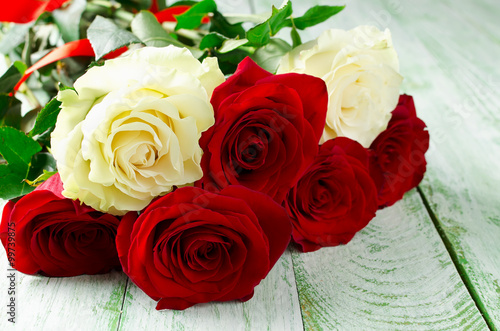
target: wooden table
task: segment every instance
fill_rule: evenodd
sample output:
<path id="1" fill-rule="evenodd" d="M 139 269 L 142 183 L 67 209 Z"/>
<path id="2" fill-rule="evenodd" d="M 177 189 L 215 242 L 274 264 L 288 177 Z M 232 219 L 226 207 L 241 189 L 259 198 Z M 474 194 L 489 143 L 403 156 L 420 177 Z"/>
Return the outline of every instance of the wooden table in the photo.
<path id="1" fill-rule="evenodd" d="M 403 91 L 414 96 L 419 116 L 428 124 L 432 143 L 427 154 L 428 171 L 419 188 L 411 191 L 398 204 L 378 212 L 376 218 L 347 245 L 304 254 L 289 250 L 283 255 L 267 278 L 257 287 L 254 298 L 246 303 L 237 302 L 205 304 L 182 311 L 155 311 L 155 304 L 120 272 L 97 276 L 62 278 L 16 275 L 17 330 L 235 330 L 428 329 L 432 330 L 453 329 L 500 330 L 500 14 L 499 0 L 464 1 L 422 1 L 411 3 L 399 0 L 348 1 L 344 12 L 304 34 L 303 41 L 315 37 L 324 29 L 334 27 L 348 29 L 365 23 L 391 29 L 395 46 L 400 56 L 401 72 L 404 77 Z M 225 12 L 261 12 L 269 10 L 271 4 L 280 5 L 279 0 L 218 0 L 219 6 Z M 13 329 L 6 316 L 6 302 L 8 284 L 5 252 L 1 248 L 0 253 L 1 330 Z M 301 15 L 314 1 L 294 1 L 295 15 Z M 330 0 L 316 1 L 321 4 L 333 4 Z"/>

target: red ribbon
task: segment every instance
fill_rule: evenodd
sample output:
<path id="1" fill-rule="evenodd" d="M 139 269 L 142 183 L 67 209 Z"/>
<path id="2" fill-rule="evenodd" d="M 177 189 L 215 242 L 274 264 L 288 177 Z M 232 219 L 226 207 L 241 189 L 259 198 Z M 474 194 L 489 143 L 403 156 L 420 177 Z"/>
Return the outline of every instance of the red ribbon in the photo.
<path id="1" fill-rule="evenodd" d="M 24 75 L 14 88 L 14 91 L 17 91 L 22 83 L 27 80 L 32 73 L 37 70 L 45 66 L 58 61 L 65 58 L 79 56 L 94 57 L 95 55 L 94 51 L 88 39 L 83 39 L 69 42 L 62 46 L 55 49 L 49 53 L 25 71 Z M 125 46 L 107 54 L 104 58 L 107 59 L 115 58 L 125 52 L 128 48 Z"/>
<path id="2" fill-rule="evenodd" d="M 185 5 L 178 5 L 180 6 L 171 7 L 163 10 L 156 13 L 155 14 L 156 17 L 160 23 L 165 22 L 176 22 L 176 20 L 175 16 L 182 14 L 191 8 L 191 6 Z M 203 25 L 204 24 L 208 24 L 210 22 L 210 18 L 208 16 L 204 16 L 202 20 Z"/>
<path id="3" fill-rule="evenodd" d="M 17 91 L 22 83 L 28 79 L 33 72 L 47 65 L 69 57 L 83 56 L 94 57 L 95 55 L 94 51 L 88 39 L 83 39 L 69 42 L 64 45 L 53 50 L 29 68 L 28 68 L 19 82 L 15 86 L 14 91 Z M 174 7 L 168 8 L 157 13 L 155 15 L 160 23 L 169 21 L 170 22 L 175 22 L 176 20 L 174 15 L 178 15 L 183 13 L 188 10 L 191 6 L 178 6 Z M 111 59 L 117 57 L 126 51 L 129 47 L 125 46 L 104 56 L 105 59 Z M 209 23 L 210 21 L 209 17 L 205 17 L 201 23 Z"/>
<path id="4" fill-rule="evenodd" d="M 52 11 L 62 6 L 62 5 L 69 0 L 45 0 L 47 1 L 39 0 L 11 0 L 2 2 L 2 8 L 0 11 L 0 22 L 27 23 L 37 19 L 44 11 Z"/>

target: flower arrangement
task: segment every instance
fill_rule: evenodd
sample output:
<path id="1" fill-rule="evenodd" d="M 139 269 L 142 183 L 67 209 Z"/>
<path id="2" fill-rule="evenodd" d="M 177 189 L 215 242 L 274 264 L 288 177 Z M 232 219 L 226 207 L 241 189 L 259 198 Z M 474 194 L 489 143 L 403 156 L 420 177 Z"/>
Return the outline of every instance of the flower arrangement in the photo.
<path id="1" fill-rule="evenodd" d="M 15 249 L 17 258 L 10 260 L 12 267 L 24 273 L 58 277 L 104 273 L 119 268 L 157 304 L 157 309 L 184 309 L 203 302 L 251 299 L 255 287 L 265 278 L 291 241 L 302 253 L 347 243 L 374 218 L 377 210 L 392 205 L 421 181 L 426 169 L 425 153 L 429 145 L 429 135 L 422 120 L 417 117 L 412 97 L 399 94 L 402 78 L 390 32 L 364 25 L 348 31 L 333 29 L 325 31 L 316 39 L 302 44 L 299 31 L 324 21 L 344 9 L 338 6 L 314 6 L 302 16 L 294 17 L 290 0 L 266 16 L 221 14 L 213 0 L 166 5 L 163 1 L 41 1 L 30 11 L 19 11 L 16 3 L 0 14 L 3 38 L 0 44 L 5 63 L 12 63 L 0 79 L 0 154 L 1 198 L 10 200 L 4 209 L 0 226 L 0 238 L 8 256 Z M 292 45 L 276 35 L 289 29 Z M 76 29 L 65 25 L 68 20 L 80 21 Z"/>

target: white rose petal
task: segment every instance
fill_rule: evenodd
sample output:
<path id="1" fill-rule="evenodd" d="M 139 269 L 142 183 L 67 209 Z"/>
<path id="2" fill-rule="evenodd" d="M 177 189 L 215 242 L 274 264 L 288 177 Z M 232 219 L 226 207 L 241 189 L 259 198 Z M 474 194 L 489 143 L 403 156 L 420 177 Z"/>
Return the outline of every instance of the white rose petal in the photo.
<path id="1" fill-rule="evenodd" d="M 393 47 L 390 33 L 387 29 L 383 32 L 372 26 L 361 26 L 349 31 L 333 29 L 323 32 L 318 39 L 299 46 L 283 57 L 278 68 L 278 73 L 292 72 L 309 74 L 323 79 L 327 85 L 329 96 L 329 101 L 325 129 L 321 139 L 321 143 L 339 136 L 345 136 L 357 141 L 365 147 L 369 147 L 378 134 L 385 130 L 390 119 L 392 110 L 396 107 L 399 97 L 399 89 L 403 78 L 399 74 L 399 64 L 397 55 Z"/>
<path id="2" fill-rule="evenodd" d="M 213 89 L 225 80 L 214 58 L 200 63 L 188 50 L 171 46 L 164 48 L 145 48 L 134 51 L 126 57 L 109 60 L 101 67 L 93 67 L 74 83 L 75 90 L 64 90 L 59 93 L 58 100 L 62 102 L 61 109 L 51 141 L 52 148 L 64 186 L 63 196 L 76 199 L 98 210 L 120 215 L 132 210 L 142 210 L 155 197 L 170 192 L 174 186 L 188 185 L 201 178 L 202 174 L 200 163 L 202 151 L 198 143 L 201 133 L 214 124 L 214 115 L 210 100 Z"/>

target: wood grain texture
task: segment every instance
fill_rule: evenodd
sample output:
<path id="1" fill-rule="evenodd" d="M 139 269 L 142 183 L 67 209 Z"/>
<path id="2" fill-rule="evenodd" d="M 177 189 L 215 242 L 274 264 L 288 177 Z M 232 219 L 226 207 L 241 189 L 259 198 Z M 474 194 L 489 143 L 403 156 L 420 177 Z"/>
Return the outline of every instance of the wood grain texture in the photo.
<path id="1" fill-rule="evenodd" d="M 5 251 L 1 246 L 0 251 L 0 287 L 1 295 L 0 330 L 97 330 L 116 330 L 118 325 L 127 277 L 121 272 L 113 272 L 105 275 L 83 276 L 60 278 L 26 275 L 15 271 L 16 324 L 14 325 L 7 320 L 7 301 L 10 297 L 7 292 L 9 281 L 6 276 L 10 273 Z M 3 210 L 4 201 L 0 200 L 0 211 Z"/>
<path id="2" fill-rule="evenodd" d="M 327 248 L 309 254 L 293 253 L 293 260 L 304 322 L 305 330 L 360 329 L 376 329 L 380 330 L 401 329 L 437 330 L 452 329 L 488 329 L 460 278 L 445 248 L 431 222 L 417 192 L 414 190 L 402 201 L 391 207 L 378 212 L 377 217 L 347 245 L 333 248 Z"/>
<path id="3" fill-rule="evenodd" d="M 464 2 L 457 6 L 456 2 L 448 1 L 430 5 L 427 11 L 424 6 L 393 13 L 393 30 L 400 29 L 401 33 L 395 34 L 395 39 L 403 49 L 402 59 L 406 54 L 418 54 L 420 61 L 414 63 L 402 62 L 402 70 L 407 71 L 405 89 L 415 95 L 418 110 L 428 125 L 431 133 L 431 147 L 428 154 L 429 170 L 421 187 L 453 253 L 464 278 L 490 326 L 495 329 L 500 329 L 500 191 L 498 187 L 500 183 L 500 114 L 497 109 L 500 102 L 500 69 L 497 62 L 500 49 L 498 22 L 500 4 L 486 1 L 472 3 Z M 410 21 L 406 17 L 410 11 L 414 19 Z"/>
<path id="4" fill-rule="evenodd" d="M 480 165 L 484 159 L 498 158 L 499 146 L 498 131 L 492 129 L 492 123 L 499 124 L 489 106 L 498 105 L 496 101 L 476 112 L 479 102 L 467 111 L 467 119 L 461 119 L 460 109 L 451 107 L 466 103 L 471 90 L 475 98 L 487 103 L 492 86 L 491 73 L 499 70 L 488 63 L 495 52 L 485 55 L 480 50 L 489 49 L 495 38 L 487 37 L 481 42 L 474 40 L 475 47 L 463 47 L 481 31 L 463 31 L 470 27 L 461 26 L 464 20 L 473 20 L 481 27 L 481 16 L 461 8 L 462 15 L 467 12 L 467 19 L 450 13 L 458 7 L 456 2 L 438 6 L 432 2 L 413 4 L 398 1 L 349 1 L 344 12 L 308 32 L 306 39 L 317 36 L 326 28 L 350 29 L 358 25 L 369 24 L 391 29 L 395 46 L 400 56 L 402 74 L 405 78 L 404 91 L 415 96 L 418 114 L 428 123 L 433 141 L 428 155 L 429 171 L 423 186 L 431 201 L 436 188 L 442 195 L 433 205 L 434 209 L 442 209 L 442 222 L 452 222 L 446 227 L 454 240 L 452 254 L 459 253 L 460 260 L 459 271 L 464 265 L 474 277 L 479 292 L 485 292 L 477 304 L 488 312 L 495 310 L 494 315 L 500 313 L 498 296 L 499 246 L 494 244 L 499 238 L 498 229 L 498 192 L 493 192 L 496 181 L 486 174 L 499 167 L 497 162 Z M 394 328 L 413 327 L 432 329 L 471 327 L 486 328 L 458 274 L 422 204 L 417 199 L 410 204 L 407 196 L 402 204 L 412 213 L 397 214 L 394 207 L 379 213 L 393 213 L 393 220 L 402 219 L 410 228 L 405 232 L 400 229 L 390 234 L 397 240 L 404 238 L 416 251 L 414 256 L 405 251 L 406 243 L 402 242 L 398 249 L 384 249 L 384 254 L 371 261 L 369 255 L 361 254 L 355 258 L 347 252 L 339 256 L 339 262 L 333 267 L 324 264 L 328 252 L 320 251 L 312 258 L 295 253 L 293 257 L 305 325 L 314 329 L 320 326 L 327 328 Z M 366 237 L 367 231 L 380 222 L 379 217 L 354 241 L 339 251 L 360 250 L 379 243 Z M 358 266 L 356 277 L 364 285 L 360 286 L 346 274 L 339 275 L 336 269 L 353 268 L 353 264 Z M 293 2 L 295 14 L 301 15 L 313 2 Z M 276 1 L 254 0 L 258 11 L 280 3 Z M 485 2 L 482 9 L 488 11 L 491 19 L 498 16 L 492 5 Z M 475 196 L 482 200 L 459 197 L 474 190 L 477 194 L 482 189 L 482 194 Z M 377 236 L 383 239 L 388 234 L 380 225 Z M 337 1 L 313 1 L 319 4 L 343 4 Z M 484 124 L 477 116 L 492 122 L 483 130 Z M 424 229 L 428 235 L 423 238 L 419 224 L 425 224 Z M 464 177 L 469 179 L 457 185 L 449 185 Z M 468 121 L 466 131 L 459 125 L 461 121 Z M 337 287 L 333 291 L 318 279 Z M 333 276 L 344 276 L 343 285 Z M 474 223 L 474 227 L 463 228 L 465 223 Z M 463 252 L 463 241 L 467 241 L 467 252 Z M 472 210 L 471 214 L 463 216 L 463 210 Z M 476 141 L 470 144 L 471 132 Z M 450 50 L 450 39 L 456 44 Z M 478 158 L 474 161 L 469 159 L 472 154 Z M 442 179 L 449 181 L 443 188 Z M 441 311 L 434 307 L 448 307 Z M 334 249 L 331 254 L 341 254 Z M 411 290 L 405 295 L 404 288 Z M 433 287 L 425 288 L 427 282 Z M 414 270 L 415 264 L 421 267 Z"/>
<path id="5" fill-rule="evenodd" d="M 497 21 L 500 11 L 496 0 L 483 0 L 479 2 L 430 2 L 408 3 L 396 0 L 357 1 L 348 1 L 345 11 L 323 24 L 302 34 L 304 41 L 316 37 L 326 28 L 333 27 L 348 29 L 363 24 L 373 24 L 391 29 L 400 60 L 405 92 L 414 95 L 418 113 L 428 125 L 431 133 L 431 148 L 428 153 L 428 172 L 421 187 L 456 260 L 462 279 L 415 190 L 394 206 L 378 212 L 377 217 L 347 245 L 306 254 L 287 251 L 264 281 L 257 287 L 254 298 L 245 303 L 232 302 L 204 304 L 182 311 L 155 311 L 155 303 L 118 271 L 107 275 L 62 278 L 16 275 L 17 303 L 17 330 L 139 330 L 143 329 L 202 330 L 435 329 L 463 329 L 486 330 L 487 326 L 470 295 L 467 286 L 493 329 L 500 328 L 500 197 L 498 186 L 500 182 L 500 121 L 499 106 L 500 74 L 497 57 L 500 53 L 500 40 Z M 279 6 L 282 0 L 216 0 L 223 12 L 269 11 L 271 4 Z M 7 261 L 4 250 L 0 248 L 0 304 L 5 308 L 7 297 Z M 298 16 L 314 3 L 340 5 L 346 2 L 329 0 L 293 1 L 295 11 Z M 0 330 L 14 329 L 1 310 Z"/>
<path id="6" fill-rule="evenodd" d="M 145 325 L 152 330 L 164 329 L 169 330 L 262 330 L 303 330 L 301 315 L 291 258 L 291 253 L 287 251 L 276 264 L 269 274 L 255 289 L 255 296 L 244 304 L 236 301 L 231 302 L 200 304 L 183 311 L 164 310 L 159 312 L 155 310 L 156 303 L 133 284 L 129 283 L 125 299 L 122 317 L 119 330 L 138 330 Z"/>

